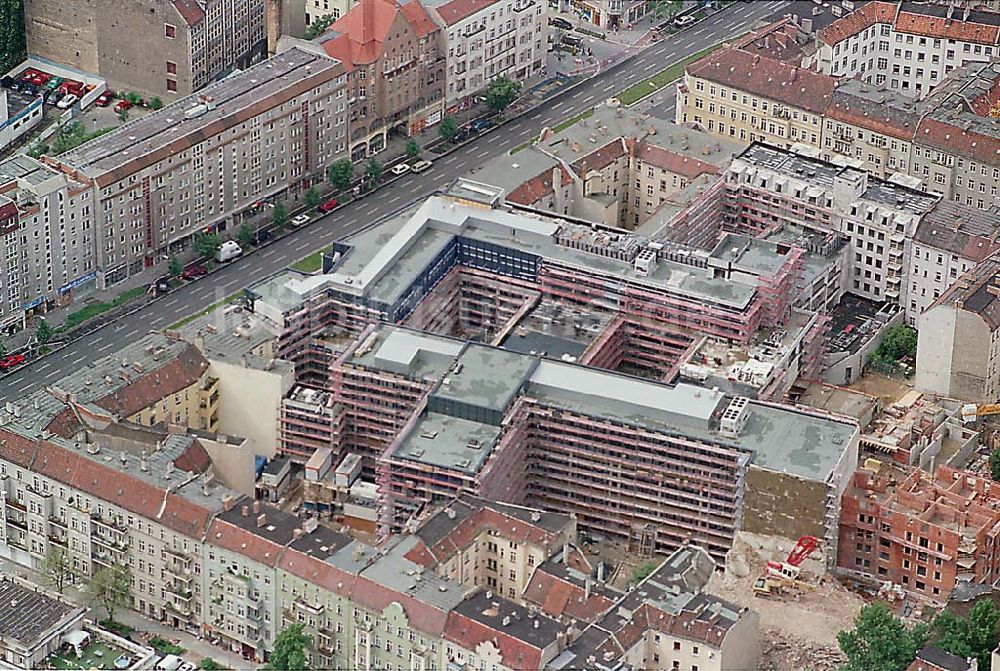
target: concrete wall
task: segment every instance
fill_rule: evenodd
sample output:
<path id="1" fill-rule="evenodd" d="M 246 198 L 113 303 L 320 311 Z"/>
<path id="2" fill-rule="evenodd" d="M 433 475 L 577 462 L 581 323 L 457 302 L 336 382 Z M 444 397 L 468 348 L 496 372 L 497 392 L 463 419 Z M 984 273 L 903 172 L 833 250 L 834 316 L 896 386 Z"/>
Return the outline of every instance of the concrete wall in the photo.
<path id="1" fill-rule="evenodd" d="M 98 73 L 98 24 L 95 8 L 102 0 L 75 0 L 68 2 L 61 0 L 25 0 L 25 23 L 28 53 L 37 55 L 92 73 Z"/>
<path id="2" fill-rule="evenodd" d="M 294 373 L 290 367 L 281 365 L 267 371 L 246 367 L 240 364 L 213 360 L 209 372 L 219 379 L 220 407 L 220 431 L 249 438 L 256 453 L 270 458 L 275 455 L 278 443 L 279 425 L 278 419 L 281 400 L 294 383 Z"/>
<path id="3" fill-rule="evenodd" d="M 811 535 L 822 539 L 825 535 L 824 519 L 826 510 L 825 503 L 828 488 L 825 483 L 756 467 L 751 464 L 747 474 L 742 530 L 752 533 L 781 536 L 795 540 L 803 535 Z"/>
<path id="4" fill-rule="evenodd" d="M 759 616 L 756 611 L 747 610 L 738 621 L 728 632 L 722 643 L 721 650 L 721 671 L 739 671 L 756 668 L 760 659 L 760 629 Z"/>
<path id="5" fill-rule="evenodd" d="M 824 364 L 823 381 L 833 385 L 851 385 L 859 379 L 870 356 L 879 346 L 883 340 L 886 329 L 891 326 L 904 323 L 904 312 L 900 311 L 887 321 L 884 325 L 869 341 L 865 343 L 855 353 L 845 352 L 837 352 L 825 354 Z"/>
<path id="6" fill-rule="evenodd" d="M 214 473 L 219 480 L 228 487 L 248 496 L 253 496 L 254 492 L 255 472 L 255 456 L 253 442 L 243 438 L 231 437 L 225 443 L 226 437 L 221 434 L 216 441 L 199 434 L 199 440 L 213 461 Z"/>
<path id="7" fill-rule="evenodd" d="M 919 319 L 917 357 L 916 388 L 921 391 L 972 402 L 992 402 L 995 398 L 995 384 L 988 374 L 991 349 L 991 333 L 982 319 L 976 314 L 947 305 L 940 305 L 928 309 Z"/>

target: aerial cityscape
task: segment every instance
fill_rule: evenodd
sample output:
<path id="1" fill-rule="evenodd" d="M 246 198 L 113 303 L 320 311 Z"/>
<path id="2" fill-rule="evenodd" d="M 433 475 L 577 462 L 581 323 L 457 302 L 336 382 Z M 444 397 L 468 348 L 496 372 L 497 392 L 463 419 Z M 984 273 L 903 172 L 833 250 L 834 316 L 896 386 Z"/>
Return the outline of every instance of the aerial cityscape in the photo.
<path id="1" fill-rule="evenodd" d="M 376 671 L 1000 671 L 1000 0 L 0 0 L 0 596 L 0 669 Z"/>

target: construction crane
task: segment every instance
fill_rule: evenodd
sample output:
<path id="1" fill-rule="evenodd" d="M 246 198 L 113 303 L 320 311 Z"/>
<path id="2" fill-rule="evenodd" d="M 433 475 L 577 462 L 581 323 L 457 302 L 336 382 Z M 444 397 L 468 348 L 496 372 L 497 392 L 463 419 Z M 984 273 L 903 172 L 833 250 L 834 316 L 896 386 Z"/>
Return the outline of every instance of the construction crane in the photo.
<path id="1" fill-rule="evenodd" d="M 972 404 L 964 404 L 961 409 L 961 415 L 964 423 L 972 423 L 979 417 L 1000 414 L 1000 404 L 986 404 L 982 405 Z"/>
<path id="2" fill-rule="evenodd" d="M 767 561 L 765 575 L 757 579 L 753 586 L 754 593 L 760 596 L 782 596 L 786 588 L 793 587 L 812 589 L 811 585 L 799 580 L 800 568 L 805 559 L 817 549 L 819 541 L 813 536 L 803 535 L 798 541 L 787 557 L 785 562 Z"/>
<path id="3" fill-rule="evenodd" d="M 997 119 L 1000 118 L 1000 100 L 991 106 L 988 113 L 989 117 L 993 119 Z"/>

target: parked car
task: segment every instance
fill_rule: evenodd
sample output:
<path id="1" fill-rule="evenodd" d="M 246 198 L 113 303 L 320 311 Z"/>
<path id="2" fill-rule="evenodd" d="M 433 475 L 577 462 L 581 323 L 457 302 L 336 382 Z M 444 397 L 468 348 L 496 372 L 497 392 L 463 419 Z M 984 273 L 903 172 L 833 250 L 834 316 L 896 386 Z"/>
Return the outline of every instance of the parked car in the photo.
<path id="1" fill-rule="evenodd" d="M 429 169 L 434 164 L 430 161 L 426 160 L 420 160 L 413 164 L 411 168 L 414 173 L 421 173 Z"/>
<path id="2" fill-rule="evenodd" d="M 13 354 L 0 358 L 0 370 L 9 370 L 25 362 L 25 357 L 20 354 Z"/>
<path id="3" fill-rule="evenodd" d="M 549 23 L 553 26 L 560 29 L 565 30 L 573 30 L 574 26 L 571 22 L 563 18 L 559 17 L 553 17 L 549 19 Z"/>
<path id="4" fill-rule="evenodd" d="M 309 223 L 311 219 L 308 214 L 299 214 L 291 219 L 291 226 L 302 226 Z"/>
<path id="5" fill-rule="evenodd" d="M 318 209 L 322 212 L 326 213 L 331 211 L 338 206 L 338 198 L 331 198 L 318 206 Z"/>
<path id="6" fill-rule="evenodd" d="M 221 244 L 219 248 L 216 251 L 215 258 L 218 262 L 223 263 L 236 258 L 242 255 L 243 251 L 239 244 L 231 239 Z"/>
<path id="7" fill-rule="evenodd" d="M 197 667 L 194 663 L 190 662 L 185 662 L 179 667 L 178 671 L 196 671 Z"/>
<path id="8" fill-rule="evenodd" d="M 561 38 L 561 43 L 570 47 L 577 48 L 581 47 L 583 44 L 583 38 L 579 36 L 575 35 L 570 35 L 564 34 Z"/>
<path id="9" fill-rule="evenodd" d="M 67 109 L 73 106 L 80 98 L 76 95 L 71 93 L 62 97 L 57 104 L 57 107 L 61 109 Z"/>
<path id="10" fill-rule="evenodd" d="M 187 280 L 192 280 L 207 274 L 207 270 L 205 266 L 200 264 L 196 264 L 188 266 L 184 269 L 181 275 L 182 279 Z"/>
<path id="11" fill-rule="evenodd" d="M 105 107 L 109 106 L 111 102 L 115 97 L 115 93 L 111 89 L 107 89 L 95 100 L 95 104 L 99 107 Z"/>
<path id="12" fill-rule="evenodd" d="M 257 239 L 258 243 L 268 241 L 272 239 L 273 235 L 270 230 L 266 229 L 262 229 L 257 232 Z"/>
<path id="13" fill-rule="evenodd" d="M 463 142 L 468 139 L 470 134 L 468 128 L 460 128 L 453 137 L 452 142 L 456 144 Z"/>
<path id="14" fill-rule="evenodd" d="M 695 17 L 691 15 L 687 15 L 681 16 L 675 18 L 672 23 L 677 29 L 682 29 L 694 24 L 696 21 Z"/>
<path id="15" fill-rule="evenodd" d="M 178 671 L 183 663 L 183 659 L 176 655 L 170 654 L 163 657 L 160 661 L 156 663 L 155 669 L 158 671 Z"/>
<path id="16" fill-rule="evenodd" d="M 403 175 L 410 171 L 410 165 L 404 162 L 396 165 L 391 168 L 390 171 L 393 175 Z"/>
<path id="17" fill-rule="evenodd" d="M 49 104 L 53 105 L 57 105 L 61 100 L 64 96 L 64 94 L 58 91 L 47 91 L 44 95 L 44 100 Z"/>
<path id="18" fill-rule="evenodd" d="M 46 81 L 45 85 L 48 89 L 52 90 L 57 89 L 62 83 L 63 81 L 62 77 L 54 76 Z"/>
<path id="19" fill-rule="evenodd" d="M 483 118 L 475 120 L 471 123 L 469 127 L 470 131 L 477 133 L 483 132 L 492 126 L 493 124 L 492 120 L 488 118 Z"/>
<path id="20" fill-rule="evenodd" d="M 127 100 L 122 99 L 115 105 L 114 110 L 117 113 L 130 109 L 133 106 L 132 103 Z"/>

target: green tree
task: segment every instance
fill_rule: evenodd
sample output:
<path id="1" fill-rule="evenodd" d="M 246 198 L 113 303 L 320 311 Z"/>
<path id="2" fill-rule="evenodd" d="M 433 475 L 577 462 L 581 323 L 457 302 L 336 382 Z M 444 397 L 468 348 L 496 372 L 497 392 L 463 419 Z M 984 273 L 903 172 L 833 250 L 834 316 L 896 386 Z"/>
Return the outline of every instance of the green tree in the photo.
<path id="1" fill-rule="evenodd" d="M 992 479 L 996 482 L 1000 482 L 1000 446 L 999 448 L 994 449 L 990 455 L 989 462 L 990 470 Z"/>
<path id="2" fill-rule="evenodd" d="M 305 204 L 310 208 L 314 208 L 318 206 L 322 199 L 320 192 L 314 187 L 309 187 L 304 194 Z"/>
<path id="3" fill-rule="evenodd" d="M 505 76 L 501 76 L 491 81 L 487 87 L 485 94 L 485 101 L 488 108 L 495 113 L 501 114 L 519 95 L 522 87 L 521 83 Z"/>
<path id="4" fill-rule="evenodd" d="M 211 658 L 203 658 L 200 663 L 199 667 L 205 671 L 224 671 L 225 667 L 221 666 L 223 665 Z"/>
<path id="5" fill-rule="evenodd" d="M 911 629 L 907 628 L 901 620 L 895 617 L 885 604 L 876 603 L 862 607 L 855 619 L 853 629 L 839 632 L 837 637 L 840 648 L 848 659 L 848 663 L 842 667 L 843 671 L 904 671 L 927 641 L 928 633 L 925 625 L 918 625 Z"/>
<path id="6" fill-rule="evenodd" d="M 125 123 L 129 118 L 129 114 L 128 109 L 122 108 L 118 113 L 118 118 L 121 123 Z"/>
<path id="7" fill-rule="evenodd" d="M 7 72 L 22 63 L 27 58 L 24 7 L 24 0 L 0 0 L 0 71 Z"/>
<path id="8" fill-rule="evenodd" d="M 327 172 L 327 177 L 332 186 L 339 191 L 343 191 L 349 188 L 354 177 L 354 164 L 348 159 L 341 159 L 328 167 Z"/>
<path id="9" fill-rule="evenodd" d="M 142 103 L 142 99 L 141 95 L 133 91 L 129 91 L 123 95 L 123 99 L 127 101 L 133 105 L 139 105 Z"/>
<path id="10" fill-rule="evenodd" d="M 421 152 L 421 148 L 420 144 L 415 139 L 411 138 L 407 141 L 405 151 L 408 159 L 414 159 L 420 156 Z"/>
<path id="11" fill-rule="evenodd" d="M 0 340 L 0 356 L 5 356 L 8 352 L 7 347 L 5 341 Z"/>
<path id="12" fill-rule="evenodd" d="M 183 272 L 183 264 L 177 256 L 173 255 L 169 257 L 168 264 L 168 273 L 173 277 L 179 277 Z"/>
<path id="13" fill-rule="evenodd" d="M 272 651 L 268 662 L 263 668 L 268 671 L 305 671 L 307 667 L 306 649 L 311 643 L 311 638 L 303 632 L 303 623 L 295 623 L 280 632 L 275 639 Z"/>
<path id="14" fill-rule="evenodd" d="M 162 99 L 157 96 L 153 96 L 148 102 L 148 105 L 151 110 L 158 110 L 163 107 L 163 103 Z"/>
<path id="15" fill-rule="evenodd" d="M 881 358 L 897 361 L 907 357 L 911 357 L 916 354 L 917 340 L 917 331 L 909 326 L 898 324 L 887 329 L 882 341 L 876 352 Z"/>
<path id="16" fill-rule="evenodd" d="M 55 334 L 54 328 L 50 326 L 44 318 L 41 318 L 38 323 L 36 329 L 36 338 L 40 345 L 44 345 L 50 341 Z"/>
<path id="17" fill-rule="evenodd" d="M 62 546 L 51 544 L 44 558 L 42 568 L 44 581 L 62 595 L 66 585 L 72 580 L 72 562 L 69 554 Z"/>
<path id="18" fill-rule="evenodd" d="M 322 35 L 331 24 L 336 20 L 332 15 L 328 14 L 316 18 L 306 29 L 304 35 L 305 39 L 312 40 Z"/>
<path id="19" fill-rule="evenodd" d="M 131 575 L 130 568 L 126 565 L 117 565 L 97 570 L 94 574 L 87 586 L 87 593 L 90 599 L 91 603 L 103 606 L 109 619 L 114 621 L 115 612 L 129 603 L 129 596 Z"/>
<path id="20" fill-rule="evenodd" d="M 289 218 L 287 208 L 284 203 L 279 201 L 280 202 L 275 203 L 272 214 L 272 222 L 274 226 L 280 229 L 284 227 L 288 222 Z"/>
<path id="21" fill-rule="evenodd" d="M 365 176 L 372 187 L 376 186 L 381 179 L 383 172 L 383 167 L 379 161 L 373 157 L 369 159 L 366 165 L 365 172 Z"/>
<path id="22" fill-rule="evenodd" d="M 194 236 L 193 245 L 195 250 L 199 255 L 207 259 L 212 259 L 215 255 L 216 251 L 222 243 L 218 235 L 214 233 L 205 233 Z"/>
<path id="23" fill-rule="evenodd" d="M 940 612 L 933 621 L 932 630 L 935 645 L 946 651 L 963 658 L 977 657 L 979 668 L 988 669 L 990 665 L 991 651 L 996 648 L 998 639 L 998 623 L 1000 623 L 1000 613 L 991 601 L 983 600 L 976 604 L 965 618 L 959 617 L 947 611 Z"/>
<path id="24" fill-rule="evenodd" d="M 447 115 L 440 123 L 438 127 L 439 136 L 448 142 L 453 142 L 459 132 L 459 127 L 455 118 Z"/>
<path id="25" fill-rule="evenodd" d="M 245 249 L 251 247 L 255 241 L 255 235 L 252 227 L 249 224 L 245 223 L 239 227 L 237 234 L 237 240 L 241 247 Z"/>

